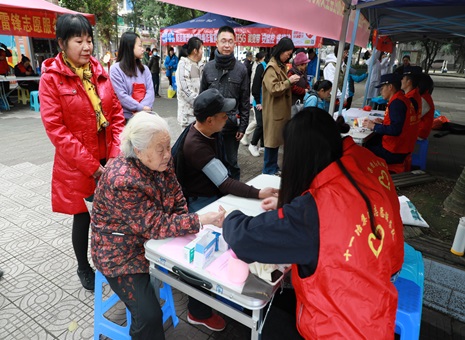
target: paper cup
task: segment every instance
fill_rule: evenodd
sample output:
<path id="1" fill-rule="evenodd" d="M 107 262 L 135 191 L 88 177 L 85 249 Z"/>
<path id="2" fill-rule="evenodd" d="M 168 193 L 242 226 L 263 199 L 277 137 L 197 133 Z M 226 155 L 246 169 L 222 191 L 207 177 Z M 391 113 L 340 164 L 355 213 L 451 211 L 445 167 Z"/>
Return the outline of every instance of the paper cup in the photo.
<path id="1" fill-rule="evenodd" d="M 364 120 L 365 120 L 366 117 L 359 117 L 358 119 L 357 117 L 357 122 L 359 127 L 360 127 L 364 126 L 362 125 Z"/>

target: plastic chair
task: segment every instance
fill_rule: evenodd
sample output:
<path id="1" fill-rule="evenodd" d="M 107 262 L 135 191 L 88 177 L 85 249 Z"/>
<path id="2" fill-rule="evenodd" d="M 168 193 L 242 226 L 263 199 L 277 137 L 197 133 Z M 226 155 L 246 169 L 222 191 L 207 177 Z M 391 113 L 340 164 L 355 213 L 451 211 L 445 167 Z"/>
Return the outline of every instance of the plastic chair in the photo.
<path id="1" fill-rule="evenodd" d="M 104 335 L 114 340 L 130 340 L 129 330 L 131 323 L 131 315 L 128 309 L 126 307 L 126 316 L 127 324 L 126 326 L 122 326 L 106 318 L 104 314 L 120 300 L 116 293 L 113 293 L 110 297 L 105 300 L 103 298 L 102 289 L 102 285 L 108 283 L 104 275 L 100 272 L 96 270 L 95 277 L 94 317 L 94 340 L 99 340 L 100 335 Z M 176 314 L 171 287 L 167 284 L 163 282 L 163 287 L 159 289 L 160 298 L 165 301 L 162 307 L 163 319 L 164 324 L 171 316 L 174 328 L 178 325 L 179 320 Z"/>
<path id="2" fill-rule="evenodd" d="M 40 110 L 39 95 L 38 91 L 31 91 L 30 94 L 30 109 L 34 111 L 39 112 Z"/>
<path id="3" fill-rule="evenodd" d="M 97 271 L 95 273 L 95 285 L 94 308 L 94 340 L 99 340 L 101 335 L 107 336 L 114 340 L 130 340 L 129 330 L 131 323 L 131 315 L 128 309 L 126 307 L 126 314 L 127 326 L 122 326 L 117 324 L 105 317 L 104 314 L 120 300 L 116 293 L 113 293 L 110 297 L 105 300 L 103 299 L 102 288 L 102 284 L 109 284 L 105 277 L 101 272 Z"/>
<path id="4" fill-rule="evenodd" d="M 18 102 L 20 102 L 25 105 L 27 105 L 27 103 L 30 99 L 30 97 L 29 90 L 27 89 L 21 88 L 23 87 L 18 86 L 17 89 Z"/>
<path id="5" fill-rule="evenodd" d="M 412 164 L 413 166 L 417 166 L 422 170 L 426 170 L 426 165 L 428 149 L 429 143 L 427 139 L 422 139 L 424 140 L 418 140 L 416 141 L 416 145 L 417 147 L 415 151 L 412 155 Z"/>
<path id="6" fill-rule="evenodd" d="M 404 243 L 404 262 L 399 277 L 415 282 L 421 289 L 422 294 L 423 293 L 424 287 L 424 264 L 421 252 L 417 251 L 413 247 L 406 243 Z"/>
<path id="7" fill-rule="evenodd" d="M 395 330 L 396 334 L 399 334 L 401 340 L 407 340 L 419 339 L 421 321 L 422 305 L 422 290 L 415 282 L 399 277 L 394 284 L 398 292 L 398 306 L 396 315 Z"/>

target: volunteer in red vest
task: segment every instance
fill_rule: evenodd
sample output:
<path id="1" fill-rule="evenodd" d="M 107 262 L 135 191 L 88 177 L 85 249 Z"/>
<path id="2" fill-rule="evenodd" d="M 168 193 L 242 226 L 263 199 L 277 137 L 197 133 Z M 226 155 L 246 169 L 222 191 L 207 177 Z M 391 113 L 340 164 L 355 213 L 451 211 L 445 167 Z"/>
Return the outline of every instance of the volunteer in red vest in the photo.
<path id="1" fill-rule="evenodd" d="M 410 100 L 406 97 L 401 89 L 401 79 L 397 73 L 381 75 L 381 80 L 379 85 L 381 96 L 388 101 L 384 119 L 379 118 L 372 120 L 367 118 L 363 121 L 362 126 L 371 129 L 376 133 L 374 137 L 369 140 L 366 147 L 378 156 L 384 159 L 387 164 L 398 164 L 403 163 L 406 157 L 413 152 L 418 134 L 419 116 Z"/>
<path id="2" fill-rule="evenodd" d="M 393 185 L 385 163 L 370 152 L 348 152 L 340 136 L 340 132 L 334 120 L 323 110 L 316 108 L 306 108 L 287 123 L 284 132 L 285 148 L 279 197 L 265 199 L 261 206 L 268 211 L 255 217 L 247 216 L 239 211 L 232 211 L 223 222 L 223 236 L 239 258 L 247 262 L 257 261 L 261 263 L 292 263 L 292 281 L 297 299 L 296 324 L 301 335 L 307 339 L 337 338 L 354 339 L 392 339 L 394 335 L 397 300 L 397 291 L 390 278 L 399 268 L 397 249 L 404 239 L 394 226 L 395 221 L 400 220 L 398 204 L 394 208 L 385 187 Z M 386 176 L 382 178 L 362 165 L 374 162 L 384 169 Z"/>
<path id="3" fill-rule="evenodd" d="M 427 139 L 432 129 L 433 122 L 434 118 L 435 106 L 432 96 L 432 93 L 434 89 L 434 83 L 430 75 L 422 73 L 420 79 L 418 87 L 422 100 L 422 112 L 419 127 L 418 139 Z"/>
<path id="4" fill-rule="evenodd" d="M 422 111 L 422 102 L 421 97 L 418 86 L 421 74 L 422 74 L 422 68 L 417 66 L 412 66 L 404 68 L 404 73 L 401 82 L 401 88 L 404 92 L 405 96 L 410 99 L 415 109 L 418 119 L 420 119 Z"/>

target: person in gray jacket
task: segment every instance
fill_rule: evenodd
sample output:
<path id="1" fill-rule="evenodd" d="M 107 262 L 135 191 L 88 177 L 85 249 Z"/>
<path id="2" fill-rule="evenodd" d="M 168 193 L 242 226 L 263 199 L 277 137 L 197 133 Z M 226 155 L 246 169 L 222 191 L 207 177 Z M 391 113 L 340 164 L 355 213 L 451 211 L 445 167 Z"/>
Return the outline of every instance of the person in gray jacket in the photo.
<path id="1" fill-rule="evenodd" d="M 200 86 L 200 93 L 210 88 L 216 88 L 226 98 L 232 98 L 236 100 L 236 105 L 233 110 L 228 112 L 228 119 L 222 131 L 223 136 L 227 167 L 231 177 L 237 180 L 240 180 L 240 169 L 237 160 L 239 142 L 243 136 L 248 125 L 250 106 L 250 92 L 248 76 L 246 67 L 235 59 L 234 55 L 235 37 L 234 30 L 229 26 L 223 26 L 218 31 L 215 54 L 215 58 L 207 63 L 204 68 Z"/>

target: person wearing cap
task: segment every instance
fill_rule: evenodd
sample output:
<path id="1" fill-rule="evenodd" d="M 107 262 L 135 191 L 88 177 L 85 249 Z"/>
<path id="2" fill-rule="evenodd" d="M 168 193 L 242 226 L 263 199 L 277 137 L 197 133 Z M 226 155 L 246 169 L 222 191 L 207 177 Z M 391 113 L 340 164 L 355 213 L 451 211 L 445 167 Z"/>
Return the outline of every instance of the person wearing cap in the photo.
<path id="1" fill-rule="evenodd" d="M 223 96 L 228 98 L 232 98 L 236 100 L 236 104 L 227 114 L 228 118 L 222 132 L 226 157 L 226 166 L 233 179 L 240 180 L 240 168 L 237 160 L 238 156 L 239 141 L 241 140 L 247 128 L 249 122 L 250 100 L 250 88 L 247 70 L 243 63 L 237 61 L 234 55 L 235 37 L 235 33 L 233 28 L 229 26 L 221 26 L 218 31 L 216 44 L 217 48 L 214 53 L 214 59 L 208 62 L 205 66 L 201 79 L 200 93 L 210 88 L 217 88 Z"/>
<path id="2" fill-rule="evenodd" d="M 422 103 L 421 96 L 419 92 L 418 86 L 421 74 L 422 74 L 422 68 L 418 66 L 410 66 L 404 68 L 404 73 L 402 77 L 401 84 L 401 88 L 404 92 L 406 97 L 410 99 L 414 107 L 418 117 L 421 117 L 422 109 Z"/>
<path id="3" fill-rule="evenodd" d="M 376 87 L 380 88 L 381 96 L 388 101 L 385 114 L 384 120 L 378 118 L 374 120 L 364 119 L 362 126 L 372 130 L 377 134 L 365 146 L 378 156 L 386 160 L 386 164 L 399 164 L 403 163 L 405 159 L 414 149 L 418 133 L 419 119 L 416 113 L 412 102 L 406 97 L 401 89 L 401 81 L 398 74 L 393 73 L 381 76 L 380 84 Z"/>
<path id="4" fill-rule="evenodd" d="M 111 288 L 124 303 L 131 313 L 132 321 L 129 333 L 132 339 L 164 339 L 162 312 L 149 276 L 149 262 L 146 258 L 144 244 L 147 240 L 181 236 L 198 233 L 204 223 L 220 226 L 225 214 L 224 209 L 220 208 L 218 212 L 211 212 L 200 214 L 188 212 L 187 205 L 175 173 L 171 153 L 171 143 L 168 123 L 156 114 L 140 111 L 130 119 L 121 134 L 121 154 L 108 164 L 98 183 L 93 202 L 91 223 L 92 231 L 91 249 L 93 262 L 98 269 L 106 278 Z M 212 315 L 210 308 L 189 297 L 188 310 L 212 330 L 221 331 L 225 326 L 224 320 L 218 315 Z M 201 315 L 205 308 L 210 315 Z"/>
<path id="5" fill-rule="evenodd" d="M 223 129 L 227 119 L 227 114 L 236 104 L 235 99 L 223 97 L 217 89 L 208 89 L 200 94 L 194 102 L 194 113 L 197 121 L 191 126 L 184 143 L 183 149 L 185 165 L 185 171 L 183 185 L 183 190 L 188 201 L 189 211 L 194 212 L 209 204 L 224 195 L 229 194 L 247 198 L 266 198 L 277 194 L 279 190 L 269 187 L 260 190 L 231 178 L 223 161 L 219 132 Z"/>
<path id="6" fill-rule="evenodd" d="M 310 88 L 310 86 L 306 75 L 306 71 L 307 65 L 310 61 L 307 57 L 306 53 L 300 51 L 295 57 L 292 63 L 292 68 L 287 72 L 288 78 L 294 74 L 299 76 L 299 80 L 291 86 L 292 98 L 292 105 L 294 105 L 299 99 L 301 103 L 306 93 Z"/>

